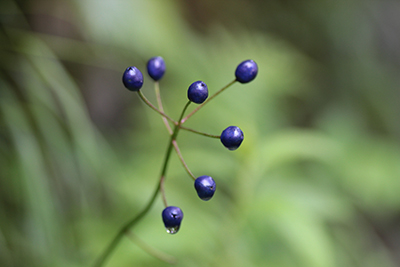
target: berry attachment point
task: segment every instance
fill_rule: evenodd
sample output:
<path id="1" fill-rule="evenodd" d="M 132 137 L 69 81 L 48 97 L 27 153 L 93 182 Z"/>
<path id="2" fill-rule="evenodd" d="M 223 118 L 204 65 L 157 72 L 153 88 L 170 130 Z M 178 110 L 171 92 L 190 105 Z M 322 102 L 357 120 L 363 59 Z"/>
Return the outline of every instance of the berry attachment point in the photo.
<path id="1" fill-rule="evenodd" d="M 223 145 L 230 150 L 236 150 L 241 144 L 244 138 L 244 135 L 242 131 L 239 127 L 235 126 L 228 126 L 222 133 L 220 137 L 220 139 Z"/>
<path id="2" fill-rule="evenodd" d="M 156 81 L 160 80 L 163 76 L 165 72 L 166 68 L 165 63 L 163 58 L 159 56 L 158 56 L 150 59 L 147 64 L 147 70 L 150 77 L 155 81 Z"/>
<path id="3" fill-rule="evenodd" d="M 169 206 L 164 209 L 162 213 L 162 217 L 167 233 L 172 234 L 173 234 L 177 233 L 180 227 L 181 222 L 183 218 L 183 214 L 182 210 L 178 207 L 173 206 Z"/>
<path id="4" fill-rule="evenodd" d="M 253 80 L 256 76 L 258 72 L 258 67 L 256 63 L 252 60 L 246 60 L 239 64 L 235 72 L 236 80 L 241 83 L 247 83 Z"/>
<path id="5" fill-rule="evenodd" d="M 123 83 L 126 88 L 131 91 L 139 91 L 143 85 L 143 76 L 140 70 L 137 68 L 133 66 L 129 67 L 125 70 L 125 71 L 122 78 Z"/>
<path id="6" fill-rule="evenodd" d="M 208 88 L 206 84 L 204 82 L 200 81 L 196 81 L 189 86 L 188 91 L 188 99 L 193 102 L 197 104 L 201 104 L 202 103 L 207 99 L 208 95 Z"/>
<path id="7" fill-rule="evenodd" d="M 215 192 L 216 188 L 216 184 L 212 177 L 208 176 L 199 176 L 195 181 L 194 185 L 198 195 L 200 199 L 206 201 L 210 200 L 213 196 Z"/>

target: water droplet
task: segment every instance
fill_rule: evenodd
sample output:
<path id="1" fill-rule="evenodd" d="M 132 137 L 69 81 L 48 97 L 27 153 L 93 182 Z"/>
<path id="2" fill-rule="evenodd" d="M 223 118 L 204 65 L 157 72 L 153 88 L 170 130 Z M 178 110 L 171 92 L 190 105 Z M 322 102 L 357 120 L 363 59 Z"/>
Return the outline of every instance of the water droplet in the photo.
<path id="1" fill-rule="evenodd" d="M 179 224 L 178 226 L 172 227 L 166 227 L 166 229 L 167 233 L 172 234 L 173 234 L 177 233 L 179 229 Z"/>

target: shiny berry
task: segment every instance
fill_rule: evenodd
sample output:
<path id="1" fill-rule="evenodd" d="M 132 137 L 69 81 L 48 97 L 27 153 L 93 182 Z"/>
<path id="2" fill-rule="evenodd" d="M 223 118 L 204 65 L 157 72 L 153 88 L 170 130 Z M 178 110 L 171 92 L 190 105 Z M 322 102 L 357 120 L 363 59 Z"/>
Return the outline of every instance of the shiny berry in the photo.
<path id="1" fill-rule="evenodd" d="M 256 76 L 258 72 L 258 67 L 256 63 L 252 60 L 246 60 L 239 64 L 235 72 L 236 80 L 241 83 L 247 83 L 253 80 Z"/>
<path id="2" fill-rule="evenodd" d="M 160 80 L 163 76 L 166 68 L 165 63 L 163 58 L 159 56 L 158 56 L 150 59 L 147 64 L 147 70 L 150 77 L 155 81 L 156 81 Z"/>
<path id="3" fill-rule="evenodd" d="M 216 188 L 216 184 L 212 177 L 208 176 L 199 176 L 195 181 L 194 185 L 198 195 L 200 199 L 204 200 L 205 201 L 210 200 L 213 196 L 215 192 Z"/>
<path id="4" fill-rule="evenodd" d="M 230 150 L 236 150 L 241 144 L 244 138 L 244 135 L 242 131 L 239 127 L 235 126 L 228 126 L 222 133 L 220 137 L 220 139 L 224 146 Z"/>
<path id="5" fill-rule="evenodd" d="M 193 102 L 197 104 L 201 104 L 202 103 L 207 99 L 208 95 L 208 88 L 206 84 L 204 82 L 200 81 L 196 81 L 189 86 L 188 91 L 188 99 Z"/>
<path id="6" fill-rule="evenodd" d="M 181 222 L 183 218 L 183 214 L 182 210 L 178 207 L 173 206 L 169 206 L 164 209 L 162 213 L 162 217 L 167 233 L 173 234 L 177 233 L 180 227 Z"/>
<path id="7" fill-rule="evenodd" d="M 131 91 L 139 91 L 141 88 L 143 84 L 143 76 L 140 70 L 137 68 L 133 66 L 129 67 L 125 70 L 125 71 L 122 78 L 123 83 L 126 88 Z"/>

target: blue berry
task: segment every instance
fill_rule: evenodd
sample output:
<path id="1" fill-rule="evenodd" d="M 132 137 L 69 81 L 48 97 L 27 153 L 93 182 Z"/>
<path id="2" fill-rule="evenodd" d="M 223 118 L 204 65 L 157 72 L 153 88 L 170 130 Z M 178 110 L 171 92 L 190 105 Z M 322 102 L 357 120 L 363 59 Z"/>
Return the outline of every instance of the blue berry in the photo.
<path id="1" fill-rule="evenodd" d="M 213 196 L 215 192 L 216 188 L 216 184 L 212 177 L 208 176 L 199 176 L 195 181 L 194 185 L 198 195 L 200 198 L 201 199 L 205 201 L 210 200 Z"/>
<path id="2" fill-rule="evenodd" d="M 131 91 L 139 91 L 141 88 L 143 84 L 143 76 L 140 70 L 137 68 L 133 66 L 129 67 L 125 70 L 125 71 L 122 78 L 123 83 L 126 88 Z"/>
<path id="3" fill-rule="evenodd" d="M 235 72 L 236 80 L 241 83 L 247 83 L 253 80 L 256 76 L 258 72 L 258 67 L 256 63 L 252 60 L 246 60 L 239 64 Z"/>
<path id="4" fill-rule="evenodd" d="M 189 86 L 188 91 L 188 99 L 193 102 L 197 104 L 201 104 L 202 103 L 207 99 L 208 95 L 208 88 L 206 84 L 204 82 L 200 81 L 196 81 Z"/>
<path id="5" fill-rule="evenodd" d="M 241 144 L 244 138 L 244 135 L 242 131 L 239 127 L 235 126 L 228 126 L 222 133 L 220 137 L 220 139 L 224 146 L 230 150 L 236 150 Z"/>
<path id="6" fill-rule="evenodd" d="M 180 227 L 181 222 L 183 218 L 183 214 L 182 210 L 178 207 L 173 206 L 169 206 L 164 209 L 162 213 L 162 217 L 167 233 L 173 234 L 177 233 Z"/>
<path id="7" fill-rule="evenodd" d="M 147 64 L 147 70 L 150 77 L 155 81 L 156 81 L 160 80 L 163 76 L 166 68 L 164 60 L 162 57 L 158 56 L 159 57 L 154 57 L 149 60 Z"/>

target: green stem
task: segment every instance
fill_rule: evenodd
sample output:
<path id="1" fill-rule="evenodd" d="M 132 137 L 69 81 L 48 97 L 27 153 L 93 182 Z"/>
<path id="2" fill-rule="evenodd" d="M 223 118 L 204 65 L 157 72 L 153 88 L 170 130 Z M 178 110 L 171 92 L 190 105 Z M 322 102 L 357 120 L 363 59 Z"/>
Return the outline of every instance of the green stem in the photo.
<path id="1" fill-rule="evenodd" d="M 163 112 L 158 109 L 145 97 L 141 91 L 140 89 L 139 91 L 137 91 L 140 98 L 152 109 L 158 113 L 165 118 L 169 120 L 175 125 L 179 124 Z"/>
<path id="2" fill-rule="evenodd" d="M 201 135 L 208 137 L 215 138 L 219 139 L 220 137 L 220 135 L 214 135 L 202 132 L 189 128 L 182 126 L 180 126 L 181 129 L 195 133 Z"/>
<path id="3" fill-rule="evenodd" d="M 182 124 L 188 119 L 192 116 L 200 109 L 206 104 L 209 102 L 218 95 L 226 89 L 235 83 L 237 81 L 236 79 L 232 81 L 218 91 L 208 98 L 205 102 L 201 104 L 188 115 L 183 119 L 182 118 L 181 124 Z"/>
<path id="4" fill-rule="evenodd" d="M 129 230 L 143 218 L 147 213 L 153 205 L 162 185 L 164 182 L 168 164 L 173 146 L 173 141 L 176 140 L 178 133 L 180 129 L 181 121 L 183 117 L 186 110 L 191 102 L 189 101 L 183 109 L 177 124 L 176 124 L 173 132 L 170 139 L 168 147 L 166 152 L 162 169 L 159 183 L 158 183 L 150 200 L 143 210 L 137 215 L 125 224 L 118 232 L 114 238 L 107 247 L 94 264 L 93 267 L 99 267 L 103 266 L 106 261 L 112 252 L 113 252 L 123 236 L 127 234 Z M 163 199 L 165 199 L 165 195 L 163 192 Z"/>

